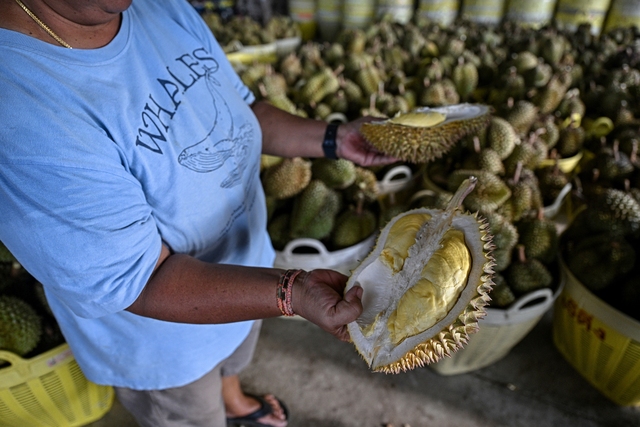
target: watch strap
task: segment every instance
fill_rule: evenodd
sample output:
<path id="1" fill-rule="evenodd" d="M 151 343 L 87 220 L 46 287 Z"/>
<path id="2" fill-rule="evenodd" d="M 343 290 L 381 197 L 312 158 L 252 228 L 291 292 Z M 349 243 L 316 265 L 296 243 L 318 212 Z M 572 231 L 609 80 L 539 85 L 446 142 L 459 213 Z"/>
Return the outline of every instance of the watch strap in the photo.
<path id="1" fill-rule="evenodd" d="M 338 122 L 332 122 L 327 125 L 322 146 L 325 157 L 331 159 L 338 159 L 336 151 L 337 147 L 336 142 L 337 132 L 338 126 L 341 124 Z"/>

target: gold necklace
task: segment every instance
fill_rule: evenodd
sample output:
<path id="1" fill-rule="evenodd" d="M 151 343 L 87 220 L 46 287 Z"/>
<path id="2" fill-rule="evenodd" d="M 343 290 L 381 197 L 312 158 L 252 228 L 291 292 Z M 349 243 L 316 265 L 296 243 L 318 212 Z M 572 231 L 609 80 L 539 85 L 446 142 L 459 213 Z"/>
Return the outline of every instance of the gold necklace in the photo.
<path id="1" fill-rule="evenodd" d="M 21 0 L 15 0 L 18 4 L 33 20 L 53 38 L 61 45 L 69 49 L 73 49 L 70 45 L 63 40 L 56 34 L 45 24 L 29 9 L 27 7 Z"/>

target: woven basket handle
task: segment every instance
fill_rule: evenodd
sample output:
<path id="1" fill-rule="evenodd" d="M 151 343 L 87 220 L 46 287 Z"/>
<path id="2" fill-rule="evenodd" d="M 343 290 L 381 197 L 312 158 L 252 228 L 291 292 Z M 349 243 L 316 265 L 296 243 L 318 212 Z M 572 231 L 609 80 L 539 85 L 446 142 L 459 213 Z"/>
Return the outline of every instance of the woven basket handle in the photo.
<path id="1" fill-rule="evenodd" d="M 287 244 L 282 252 L 288 255 L 293 255 L 293 251 L 298 248 L 310 247 L 318 251 L 319 254 L 325 256 L 329 254 L 329 253 L 325 246 L 319 241 L 315 239 L 305 238 L 299 238 L 291 241 Z"/>
<path id="2" fill-rule="evenodd" d="M 397 181 L 404 183 L 408 183 L 411 179 L 412 175 L 412 171 L 408 166 L 404 165 L 400 165 L 393 168 L 386 173 L 383 178 L 382 183 L 386 185 L 390 184 L 396 177 L 400 177 L 404 176 L 403 178 Z"/>
<path id="3" fill-rule="evenodd" d="M 512 313 L 520 311 L 526 304 L 535 300 L 540 299 L 544 302 L 553 298 L 553 291 L 548 288 L 543 288 L 529 293 L 520 298 L 514 305 L 507 310 L 508 313 Z"/>
<path id="4" fill-rule="evenodd" d="M 28 363 L 27 361 L 14 353 L 7 351 L 0 350 L 0 360 L 8 361 L 11 365 L 16 366 L 24 363 Z"/>
<path id="5" fill-rule="evenodd" d="M 409 204 L 413 203 L 421 197 L 426 196 L 435 196 L 437 193 L 435 191 L 427 189 L 423 189 L 414 193 L 411 197 L 409 201 Z"/>

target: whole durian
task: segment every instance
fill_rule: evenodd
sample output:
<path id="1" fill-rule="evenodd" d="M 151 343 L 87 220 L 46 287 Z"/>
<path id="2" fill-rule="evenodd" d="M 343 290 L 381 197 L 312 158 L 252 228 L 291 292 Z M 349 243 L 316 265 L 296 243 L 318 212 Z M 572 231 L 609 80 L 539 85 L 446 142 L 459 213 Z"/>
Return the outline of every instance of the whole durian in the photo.
<path id="1" fill-rule="evenodd" d="M 10 295 L 0 295 L 0 350 L 7 350 L 22 356 L 33 350 L 37 345 L 40 339 L 42 332 L 41 318 L 32 306 L 20 298 Z"/>
<path id="2" fill-rule="evenodd" d="M 356 165 L 349 160 L 343 159 L 315 158 L 317 159 L 312 160 L 311 170 L 313 179 L 319 179 L 325 183 L 329 188 L 340 189 L 344 189 L 353 184 L 356 179 Z"/>
<path id="3" fill-rule="evenodd" d="M 312 175 L 311 168 L 311 162 L 300 157 L 284 159 L 277 164 L 267 167 L 263 172 L 261 181 L 266 195 L 274 198 L 278 200 L 289 198 L 298 194 L 305 189 L 311 180 Z"/>
<path id="4" fill-rule="evenodd" d="M 536 290 L 551 287 L 553 283 L 553 276 L 545 264 L 534 258 L 527 258 L 525 254 L 525 249 L 524 245 L 519 244 L 515 251 L 517 255 L 514 260 L 504 273 L 505 279 L 516 296 L 520 296 Z"/>
<path id="5" fill-rule="evenodd" d="M 357 350 L 373 370 L 388 373 L 396 373 L 434 362 L 463 347 L 468 341 L 469 335 L 478 330 L 478 320 L 484 316 L 492 284 L 493 264 L 490 253 L 492 246 L 486 223 L 475 214 L 463 213 L 458 208 L 474 186 L 477 179 L 473 177 L 464 181 L 445 210 L 429 209 L 413 209 L 396 216 L 384 227 L 373 250 L 352 273 L 346 287 L 345 291 L 357 285 L 363 288 L 362 300 L 364 311 L 358 319 L 348 325 L 350 336 Z"/>
<path id="6" fill-rule="evenodd" d="M 299 194 L 294 198 L 290 221 L 290 234 L 292 238 L 310 238 L 320 240 L 329 236 L 334 226 L 336 216 L 340 210 L 342 201 L 339 193 L 335 190 L 328 187 L 321 181 L 317 179 L 312 179 L 308 186 Z"/>

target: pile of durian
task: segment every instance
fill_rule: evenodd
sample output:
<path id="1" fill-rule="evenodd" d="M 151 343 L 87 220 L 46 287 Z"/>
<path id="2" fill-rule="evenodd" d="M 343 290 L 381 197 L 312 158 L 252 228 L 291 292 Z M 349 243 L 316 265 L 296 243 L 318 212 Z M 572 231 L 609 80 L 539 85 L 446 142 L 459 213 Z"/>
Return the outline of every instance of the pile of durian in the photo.
<path id="1" fill-rule="evenodd" d="M 277 40 L 299 37 L 301 36 L 300 28 L 290 17 L 280 15 L 274 16 L 264 25 L 248 16 L 242 15 L 231 15 L 228 19 L 223 19 L 218 13 L 207 11 L 201 15 L 225 52 L 228 53 L 234 52 L 248 46 L 254 46 L 272 43 Z"/>
<path id="2" fill-rule="evenodd" d="M 617 126 L 611 134 L 599 141 L 593 141 L 589 148 L 593 155 L 584 165 L 582 172 L 578 176 L 579 190 L 575 196 L 579 209 L 569 227 L 562 236 L 561 246 L 563 258 L 571 272 L 583 285 L 612 306 L 640 321 L 639 307 L 640 301 L 640 227 L 640 162 L 637 155 L 640 138 L 639 123 Z"/>
<path id="3" fill-rule="evenodd" d="M 379 190 L 377 178 L 373 171 L 357 166 L 353 162 L 343 159 L 336 160 L 321 158 L 311 160 L 298 157 L 290 159 L 268 156 L 263 156 L 261 178 L 267 201 L 269 223 L 268 230 L 274 246 L 277 250 L 281 250 L 292 240 L 303 238 L 315 239 L 323 242 L 326 248 L 331 251 L 340 250 L 357 244 L 374 234 L 378 229 L 379 210 L 377 201 Z"/>
<path id="4" fill-rule="evenodd" d="M 492 113 L 487 126 L 464 138 L 437 158 L 426 162 L 405 162 L 421 175 L 415 186 L 401 194 L 378 196 L 378 230 L 396 214 L 417 207 L 443 208 L 460 182 L 473 175 L 479 179 L 475 189 L 464 201 L 463 207 L 486 218 L 493 236 L 496 285 L 491 293 L 492 307 L 507 307 L 519 296 L 536 289 L 557 286 L 559 274 L 557 261 L 560 248 L 563 260 L 577 270 L 574 254 L 578 244 L 575 229 L 588 230 L 581 219 L 587 215 L 635 224 L 638 217 L 638 151 L 640 107 L 640 32 L 634 28 L 620 28 L 596 37 L 588 24 L 581 25 L 575 32 L 563 31 L 551 24 L 535 31 L 506 21 L 497 26 L 461 21 L 447 28 L 419 19 L 403 25 L 384 19 L 364 30 L 342 29 L 333 42 L 313 41 L 301 45 L 296 51 L 272 64 L 259 63 L 238 66 L 239 75 L 257 96 L 297 115 L 327 120 L 339 117 L 349 120 L 365 115 L 389 119 L 422 107 L 434 108 L 465 103 L 489 105 Z M 621 225 L 609 224 L 616 230 L 614 239 L 600 238 L 624 252 L 610 262 L 624 264 L 621 268 L 600 267 L 600 263 L 593 263 L 588 271 L 596 270 L 605 276 L 621 273 L 608 281 L 611 298 L 603 291 L 598 293 L 624 312 L 639 302 L 638 268 L 626 248 L 637 246 L 637 235 L 619 232 Z M 572 191 L 565 201 L 567 218 L 556 221 L 549 209 L 570 186 Z M 577 217 L 561 246 L 559 232 L 581 209 L 586 211 Z M 614 258 L 620 251 L 608 250 L 607 254 Z M 613 211 L 601 212 L 608 203 Z M 617 285 L 629 278 L 629 285 Z M 352 200 L 343 205 L 357 206 Z"/>
<path id="5" fill-rule="evenodd" d="M 11 352 L 25 358 L 33 357 L 64 343 L 64 339 L 47 303 L 42 285 L 34 280 L 22 267 L 4 245 L 0 241 L 0 350 Z"/>

